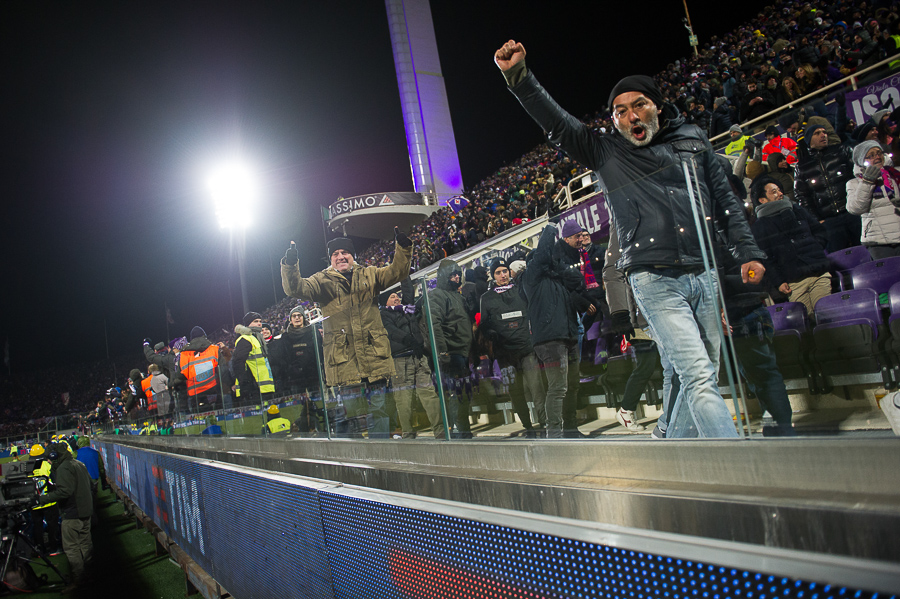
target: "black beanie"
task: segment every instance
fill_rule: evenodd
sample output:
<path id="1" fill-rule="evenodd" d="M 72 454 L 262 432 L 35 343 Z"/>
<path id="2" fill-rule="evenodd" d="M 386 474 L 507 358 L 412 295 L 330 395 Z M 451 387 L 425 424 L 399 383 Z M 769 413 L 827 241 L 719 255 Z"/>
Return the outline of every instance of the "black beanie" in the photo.
<path id="1" fill-rule="evenodd" d="M 349 238 L 334 238 L 326 243 L 326 254 L 329 259 L 334 252 L 340 249 L 342 249 L 348 252 L 355 257 L 356 254 L 353 242 Z"/>
<path id="2" fill-rule="evenodd" d="M 608 101 L 609 110 L 613 111 L 613 103 L 616 97 L 623 93 L 630 92 L 639 92 L 643 94 L 655 104 L 657 108 L 661 110 L 663 105 L 663 96 L 653 79 L 644 75 L 633 75 L 622 79 L 615 85 L 610 94 Z"/>
<path id="3" fill-rule="evenodd" d="M 244 317 L 242 323 L 243 321 L 244 326 L 250 326 L 250 323 L 257 319 L 262 319 L 262 315 L 256 312 L 251 312 L 247 313 Z"/>
<path id="4" fill-rule="evenodd" d="M 165 345 L 163 342 L 159 342 L 154 346 L 154 350 L 158 352 L 164 349 Z"/>
<path id="5" fill-rule="evenodd" d="M 491 261 L 490 266 L 490 274 L 492 279 L 496 269 L 502 266 L 508 269 L 510 268 L 509 264 L 506 259 L 500 257 L 496 257 Z"/>
<path id="6" fill-rule="evenodd" d="M 206 335 L 205 331 L 200 326 L 196 326 L 192 328 L 190 335 L 190 342 L 197 338 L 201 337 L 205 337 Z"/>
<path id="7" fill-rule="evenodd" d="M 809 125 L 804 133 L 805 138 L 811 138 L 815 131 L 819 129 L 826 129 L 826 134 L 827 132 L 825 125 L 816 123 L 818 124 Z"/>

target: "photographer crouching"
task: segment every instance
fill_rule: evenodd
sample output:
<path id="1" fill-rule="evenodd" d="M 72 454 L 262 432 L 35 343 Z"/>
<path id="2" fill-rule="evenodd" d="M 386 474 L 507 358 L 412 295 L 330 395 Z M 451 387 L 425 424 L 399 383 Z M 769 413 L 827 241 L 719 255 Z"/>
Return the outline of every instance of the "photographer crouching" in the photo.
<path id="1" fill-rule="evenodd" d="M 84 578 L 85 565 L 92 558 L 91 518 L 93 511 L 93 499 L 91 489 L 91 479 L 84 464 L 75 460 L 65 443 L 56 443 L 49 446 L 47 456 L 51 463 L 50 478 L 52 489 L 49 493 L 40 496 L 33 501 L 35 505 L 44 505 L 56 502 L 62 517 L 61 532 L 63 550 L 69 562 L 72 580 L 66 590 L 73 590 Z"/>

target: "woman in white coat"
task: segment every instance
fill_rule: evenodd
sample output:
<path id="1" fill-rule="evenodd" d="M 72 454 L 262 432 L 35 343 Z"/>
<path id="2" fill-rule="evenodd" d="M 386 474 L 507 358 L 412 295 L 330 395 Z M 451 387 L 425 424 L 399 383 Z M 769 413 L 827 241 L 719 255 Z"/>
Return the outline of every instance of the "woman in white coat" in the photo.
<path id="1" fill-rule="evenodd" d="M 853 149 L 854 170 L 855 178 L 847 182 L 847 209 L 849 213 L 862 216 L 862 227 L 861 244 L 867 247 L 872 258 L 876 260 L 887 257 L 900 255 L 900 172 L 894 168 L 890 155 L 884 153 L 878 141 L 864 141 Z"/>

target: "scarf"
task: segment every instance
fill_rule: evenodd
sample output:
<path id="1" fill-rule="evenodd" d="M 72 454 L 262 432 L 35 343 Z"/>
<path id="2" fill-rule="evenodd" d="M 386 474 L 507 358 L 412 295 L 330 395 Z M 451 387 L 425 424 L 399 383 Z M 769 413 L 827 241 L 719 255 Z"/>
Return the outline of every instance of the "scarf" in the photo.
<path id="1" fill-rule="evenodd" d="M 783 197 L 782 199 L 761 204 L 755 208 L 756 213 L 758 218 L 761 218 L 773 215 L 783 211 L 792 209 L 792 203 L 789 198 Z"/>
<path id="2" fill-rule="evenodd" d="M 597 281 L 592 267 L 590 258 L 588 255 L 587 250 L 580 250 L 581 260 L 580 268 L 586 284 L 586 288 L 590 289 L 599 287 L 599 283 Z"/>
<path id="3" fill-rule="evenodd" d="M 416 310 L 416 306 L 412 305 L 405 305 L 399 304 L 401 305 L 390 306 L 386 306 L 386 309 L 398 312 L 409 314 L 414 314 Z"/>
<path id="4" fill-rule="evenodd" d="M 493 289 L 496 293 L 503 293 L 513 288 L 515 286 L 512 284 L 507 284 L 509 285 L 502 286 L 498 286 Z"/>

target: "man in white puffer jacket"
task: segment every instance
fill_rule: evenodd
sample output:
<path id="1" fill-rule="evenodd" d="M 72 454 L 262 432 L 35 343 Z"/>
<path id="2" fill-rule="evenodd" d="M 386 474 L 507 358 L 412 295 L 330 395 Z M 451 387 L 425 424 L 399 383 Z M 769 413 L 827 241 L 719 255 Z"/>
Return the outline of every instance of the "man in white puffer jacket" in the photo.
<path id="1" fill-rule="evenodd" d="M 846 183 L 848 213 L 862 216 L 862 227 L 861 244 L 866 246 L 874 260 L 900 255 L 900 172 L 893 167 L 890 155 L 885 155 L 878 141 L 865 141 L 854 147 L 853 156 L 855 178 Z"/>

